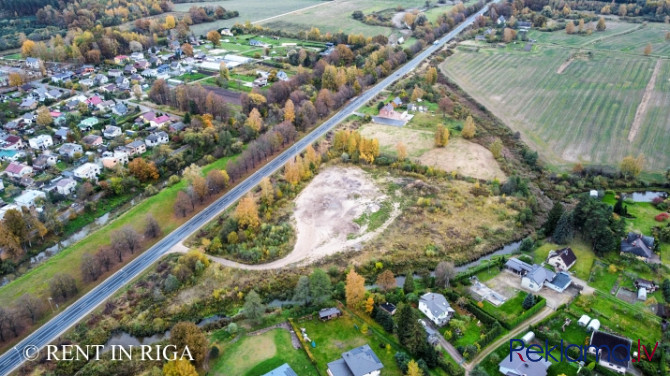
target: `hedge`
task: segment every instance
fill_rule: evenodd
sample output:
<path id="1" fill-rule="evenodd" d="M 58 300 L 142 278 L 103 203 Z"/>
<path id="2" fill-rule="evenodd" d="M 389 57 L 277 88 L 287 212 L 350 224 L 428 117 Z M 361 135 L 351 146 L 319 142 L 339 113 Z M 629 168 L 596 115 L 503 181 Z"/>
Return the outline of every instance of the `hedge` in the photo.
<path id="1" fill-rule="evenodd" d="M 467 310 L 469 311 L 482 322 L 487 326 L 495 325 L 499 321 L 491 315 L 480 308 L 473 302 L 469 300 L 466 306 Z"/>
<path id="2" fill-rule="evenodd" d="M 484 338 L 480 339 L 478 342 L 480 346 L 481 349 L 485 348 L 488 345 L 502 333 L 503 329 L 499 322 L 495 322 L 490 330 L 485 334 Z"/>
<path id="3" fill-rule="evenodd" d="M 289 318 L 288 320 L 295 333 L 298 338 L 310 361 L 316 366 L 317 362 L 310 350 L 309 348 L 310 344 L 307 344 L 304 340 L 302 333 L 298 327 L 295 324 L 292 318 Z M 321 373 L 317 368 L 317 372 L 321 375 Z"/>
<path id="4" fill-rule="evenodd" d="M 441 357 L 438 361 L 438 366 L 444 370 L 448 375 L 453 376 L 464 376 L 465 374 L 465 370 L 460 366 L 452 362 L 446 360 L 442 358 Z"/>
<path id="5" fill-rule="evenodd" d="M 514 328 L 519 324 L 533 315 L 546 306 L 546 299 L 540 296 L 539 298 L 540 300 L 531 308 L 515 318 L 514 320 L 510 321 L 501 321 L 502 326 L 506 329 L 510 330 Z"/>

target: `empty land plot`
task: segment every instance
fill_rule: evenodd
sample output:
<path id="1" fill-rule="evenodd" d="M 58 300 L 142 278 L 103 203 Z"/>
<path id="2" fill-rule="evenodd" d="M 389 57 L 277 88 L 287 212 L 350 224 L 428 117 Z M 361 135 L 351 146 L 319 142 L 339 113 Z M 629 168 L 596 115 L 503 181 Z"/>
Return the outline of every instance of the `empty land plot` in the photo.
<path id="1" fill-rule="evenodd" d="M 652 46 L 652 55 L 659 56 L 670 56 L 670 42 L 665 40 L 665 36 L 666 32 L 670 31 L 670 25 L 662 24 L 649 24 L 645 26 L 637 26 L 631 32 L 625 33 L 616 33 L 610 37 L 602 38 L 597 39 L 587 47 L 603 50 L 629 53 L 632 54 L 642 55 L 645 47 L 650 42 Z"/>
<path id="2" fill-rule="evenodd" d="M 576 59 L 560 74 L 556 73 L 560 65 L 568 59 L 573 50 L 557 46 L 545 46 L 532 53 L 526 53 L 510 48 L 502 50 L 484 49 L 477 52 L 460 49 L 440 66 L 445 73 L 478 101 L 486 106 L 513 129 L 521 132 L 525 141 L 540 153 L 550 164 L 563 167 L 576 162 L 616 165 L 625 155 L 643 153 L 646 157 L 648 170 L 665 170 L 670 161 L 667 145 L 670 141 L 670 110 L 667 105 L 670 90 L 668 61 L 662 63 L 645 118 L 634 141 L 628 142 L 627 137 L 637 109 L 656 63 L 655 59 L 628 55 L 619 57 L 605 53 L 594 53 L 590 60 Z"/>
<path id="3" fill-rule="evenodd" d="M 425 6 L 425 1 L 421 0 L 346 0 L 342 1 L 332 1 L 322 6 L 311 8 L 267 21 L 262 23 L 263 26 L 275 29 L 279 29 L 289 32 L 298 32 L 316 27 L 323 33 L 328 32 L 335 33 L 341 31 L 346 33 L 363 34 L 367 36 L 372 36 L 380 34 L 388 36 L 393 30 L 389 27 L 368 25 L 351 17 L 352 12 L 359 10 L 366 14 L 387 9 L 394 9 L 399 6 L 406 9 Z"/>
<path id="4" fill-rule="evenodd" d="M 379 141 L 380 149 L 383 153 L 396 155 L 396 146 L 400 141 L 406 146 L 409 157 L 419 157 L 433 148 L 434 142 L 434 134 L 430 131 L 411 129 L 400 127 L 387 126 L 378 124 L 370 123 L 360 129 L 361 135 L 368 138 L 375 138 Z"/>

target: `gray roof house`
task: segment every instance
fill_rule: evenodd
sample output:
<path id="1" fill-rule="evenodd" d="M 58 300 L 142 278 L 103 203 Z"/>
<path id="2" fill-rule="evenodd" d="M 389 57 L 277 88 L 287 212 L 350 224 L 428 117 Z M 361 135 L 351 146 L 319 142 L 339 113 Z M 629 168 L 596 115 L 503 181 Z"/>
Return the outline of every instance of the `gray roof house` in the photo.
<path id="1" fill-rule="evenodd" d="M 362 346 L 343 353 L 341 358 L 329 363 L 327 372 L 329 376 L 378 376 L 381 370 L 384 366 L 368 344 Z"/>
<path id="2" fill-rule="evenodd" d="M 648 259 L 654 256 L 653 250 L 654 246 L 654 238 L 650 236 L 646 236 L 632 232 L 630 232 L 625 239 L 622 240 L 621 245 L 621 253 L 629 253 L 641 258 Z"/>
<path id="3" fill-rule="evenodd" d="M 298 376 L 296 372 L 286 363 L 284 363 L 284 364 L 261 376 Z"/>
<path id="4" fill-rule="evenodd" d="M 434 323 L 439 326 L 447 324 L 455 312 L 453 308 L 451 308 L 447 300 L 443 295 L 429 292 L 421 296 L 419 300 L 419 310 L 423 313 Z"/>
<path id="5" fill-rule="evenodd" d="M 572 281 L 569 275 L 564 272 L 560 272 L 556 273 L 537 264 L 530 265 L 516 258 L 510 258 L 505 265 L 506 269 L 522 277 L 521 284 L 522 287 L 535 292 L 539 291 L 543 287 L 547 287 L 558 292 L 562 292 L 570 286 Z"/>
<path id="6" fill-rule="evenodd" d="M 552 363 L 543 358 L 539 362 L 522 361 L 519 357 L 509 356 L 505 356 L 503 360 L 499 364 L 499 372 L 506 376 L 547 376 L 547 370 Z"/>

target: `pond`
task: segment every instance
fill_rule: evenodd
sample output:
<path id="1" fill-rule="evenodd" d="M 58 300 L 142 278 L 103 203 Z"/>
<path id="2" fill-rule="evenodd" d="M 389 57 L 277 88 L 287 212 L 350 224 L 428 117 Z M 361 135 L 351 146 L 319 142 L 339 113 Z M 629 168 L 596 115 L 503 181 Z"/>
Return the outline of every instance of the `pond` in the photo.
<path id="1" fill-rule="evenodd" d="M 667 198 L 669 193 L 660 191 L 641 191 L 637 192 L 628 192 L 622 193 L 624 200 L 631 200 L 635 202 L 652 202 L 656 197 L 660 197 Z"/>

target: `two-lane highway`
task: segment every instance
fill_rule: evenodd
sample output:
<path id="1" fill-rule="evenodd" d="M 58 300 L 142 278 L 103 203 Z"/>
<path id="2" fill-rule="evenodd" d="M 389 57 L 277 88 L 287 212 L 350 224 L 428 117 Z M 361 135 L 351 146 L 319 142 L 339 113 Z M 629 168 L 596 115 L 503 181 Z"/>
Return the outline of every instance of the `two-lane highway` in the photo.
<path id="1" fill-rule="evenodd" d="M 16 347 L 9 350 L 0 357 L 0 375 L 7 375 L 23 363 L 33 346 L 40 349 L 50 343 L 111 296 L 122 287 L 134 279 L 172 248 L 176 244 L 207 223 L 257 185 L 264 177 L 269 176 L 284 165 L 289 159 L 294 157 L 308 146 L 324 135 L 360 107 L 364 105 L 381 91 L 406 74 L 412 71 L 423 61 L 460 33 L 488 9 L 488 5 L 467 19 L 453 30 L 438 40 L 389 76 L 351 101 L 343 109 L 281 154 L 262 167 L 230 191 L 178 228 L 166 236 L 134 260 L 101 283 L 20 342 Z"/>

